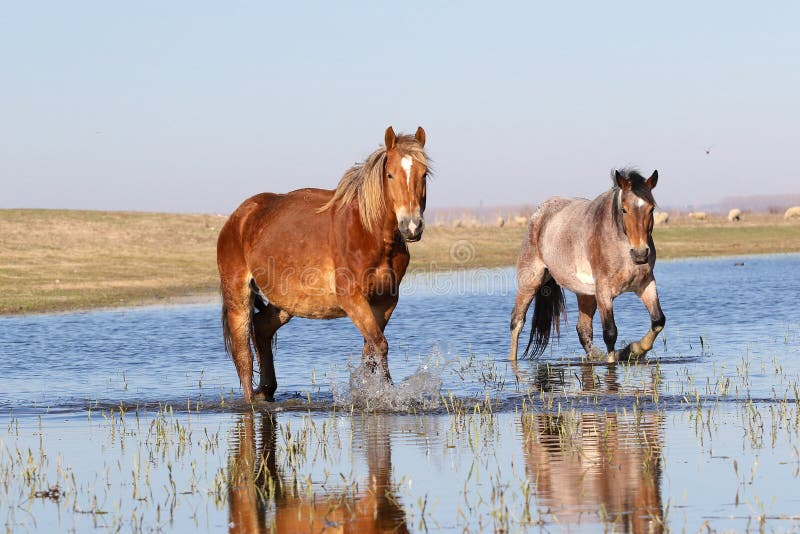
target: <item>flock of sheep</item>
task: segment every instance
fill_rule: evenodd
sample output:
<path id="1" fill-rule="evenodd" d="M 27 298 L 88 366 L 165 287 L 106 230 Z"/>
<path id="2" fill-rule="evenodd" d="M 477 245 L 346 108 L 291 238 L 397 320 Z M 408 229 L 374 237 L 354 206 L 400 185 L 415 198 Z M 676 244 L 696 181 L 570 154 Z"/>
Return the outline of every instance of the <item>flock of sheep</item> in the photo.
<path id="1" fill-rule="evenodd" d="M 800 206 L 795 206 L 786 210 L 784 214 L 784 220 L 790 220 L 800 218 Z M 742 220 L 743 214 L 742 210 L 734 208 L 728 212 L 727 219 L 730 222 L 737 222 Z M 688 217 L 694 220 L 701 221 L 706 221 L 709 215 L 705 212 L 689 212 Z M 669 220 L 669 214 L 663 212 L 655 213 L 655 224 L 666 224 Z"/>
<path id="2" fill-rule="evenodd" d="M 495 219 L 494 226 L 498 227 L 513 226 L 520 227 L 528 225 L 529 216 L 515 215 L 507 217 L 499 216 Z M 473 217 L 465 216 L 462 218 L 458 218 L 451 221 L 449 225 L 455 228 L 472 228 L 488 225 Z M 670 213 L 661 211 L 654 214 L 654 221 L 656 225 L 664 225 L 669 223 L 670 219 Z M 741 221 L 744 214 L 741 209 L 731 209 L 727 215 L 728 222 L 736 222 Z M 800 219 L 800 206 L 795 206 L 788 209 L 784 215 L 784 219 L 789 220 L 796 219 Z M 707 212 L 696 211 L 688 213 L 688 217 L 693 220 L 702 222 L 708 220 L 709 216 Z M 444 226 L 444 222 L 438 221 L 434 226 Z"/>

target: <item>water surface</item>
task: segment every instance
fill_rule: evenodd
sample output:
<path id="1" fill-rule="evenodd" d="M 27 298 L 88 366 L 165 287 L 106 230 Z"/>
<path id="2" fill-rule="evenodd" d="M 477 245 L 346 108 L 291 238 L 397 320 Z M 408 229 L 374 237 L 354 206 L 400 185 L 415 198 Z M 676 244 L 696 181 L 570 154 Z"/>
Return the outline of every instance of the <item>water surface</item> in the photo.
<path id="1" fill-rule="evenodd" d="M 800 377 L 800 328 L 796 314 L 800 255 L 663 262 L 655 269 L 667 325 L 648 361 L 635 365 L 593 365 L 584 361 L 574 328 L 577 312 L 573 296 L 567 296 L 570 325 L 539 360 L 508 364 L 508 323 L 515 292 L 513 269 L 414 276 L 405 281 L 401 301 L 387 329 L 395 388 L 370 398 L 372 385 L 353 387 L 362 339 L 350 321 L 292 321 L 280 330 L 276 362 L 279 385 L 276 403 L 244 407 L 233 366 L 223 351 L 217 305 L 163 307 L 2 318 L 0 323 L 0 522 L 9 529 L 166 528 L 244 531 L 303 531 L 341 528 L 351 531 L 468 531 L 572 528 L 659 531 L 665 527 L 697 529 L 706 522 L 714 528 L 795 530 L 800 528 L 800 463 L 797 400 Z M 615 311 L 621 340 L 638 339 L 650 325 L 645 309 L 634 295 L 616 301 Z M 602 338 L 597 319 L 595 341 Z"/>

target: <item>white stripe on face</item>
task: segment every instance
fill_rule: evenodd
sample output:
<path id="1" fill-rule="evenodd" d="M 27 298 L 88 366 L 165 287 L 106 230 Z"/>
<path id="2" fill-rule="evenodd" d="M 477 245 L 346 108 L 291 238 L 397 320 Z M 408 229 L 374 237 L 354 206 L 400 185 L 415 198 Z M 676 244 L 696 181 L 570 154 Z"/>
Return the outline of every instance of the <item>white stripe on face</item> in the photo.
<path id="1" fill-rule="evenodd" d="M 407 185 L 410 190 L 411 169 L 413 164 L 413 160 L 411 156 L 404 156 L 401 160 L 401 166 L 406 173 L 407 179 Z"/>
<path id="2" fill-rule="evenodd" d="M 641 208 L 645 206 L 646 204 L 645 200 L 640 198 L 638 198 L 636 204 L 637 207 Z"/>

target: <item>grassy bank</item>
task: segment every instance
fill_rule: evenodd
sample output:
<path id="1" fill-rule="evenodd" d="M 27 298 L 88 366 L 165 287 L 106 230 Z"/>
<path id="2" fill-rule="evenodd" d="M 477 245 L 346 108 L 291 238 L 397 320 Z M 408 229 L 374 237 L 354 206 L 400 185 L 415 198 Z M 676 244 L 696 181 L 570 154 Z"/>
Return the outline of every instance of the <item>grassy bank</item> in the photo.
<path id="1" fill-rule="evenodd" d="M 58 210 L 0 210 L 0 314 L 10 314 L 69 310 L 177 301 L 182 299 L 215 295 L 218 284 L 215 261 L 215 239 L 225 219 L 221 216 Z M 677 219 L 667 227 L 657 228 L 655 236 L 660 258 L 668 258 L 787 252 L 800 252 L 800 224 L 784 222 L 779 216 L 762 216 L 732 225 L 719 218 L 700 224 Z M 429 227 L 421 242 L 412 245 L 412 269 L 437 270 L 507 266 L 514 264 L 526 229 L 519 227 L 498 228 L 485 226 L 474 228 Z"/>

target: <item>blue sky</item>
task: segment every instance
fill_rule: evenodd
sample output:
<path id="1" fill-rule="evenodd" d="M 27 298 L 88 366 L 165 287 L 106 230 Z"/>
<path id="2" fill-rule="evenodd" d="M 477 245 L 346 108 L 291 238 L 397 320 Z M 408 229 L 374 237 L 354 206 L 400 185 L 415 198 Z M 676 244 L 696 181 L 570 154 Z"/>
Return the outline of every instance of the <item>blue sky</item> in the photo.
<path id="1" fill-rule="evenodd" d="M 658 167 L 661 178 L 655 198 L 665 205 L 710 203 L 728 195 L 797 193 L 800 163 L 800 43 L 798 3 L 690 2 L 481 3 L 406 2 L 173 2 L 19 2 L 6 4 L 0 14 L 0 207 L 47 207 L 228 213 L 250 194 L 309 186 L 333 188 L 346 168 L 381 144 L 386 125 L 409 133 L 422 124 L 438 172 L 429 192 L 429 207 L 536 203 L 552 195 L 594 196 L 608 187 L 611 167 L 634 163 L 647 173 Z"/>

